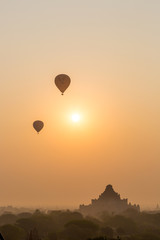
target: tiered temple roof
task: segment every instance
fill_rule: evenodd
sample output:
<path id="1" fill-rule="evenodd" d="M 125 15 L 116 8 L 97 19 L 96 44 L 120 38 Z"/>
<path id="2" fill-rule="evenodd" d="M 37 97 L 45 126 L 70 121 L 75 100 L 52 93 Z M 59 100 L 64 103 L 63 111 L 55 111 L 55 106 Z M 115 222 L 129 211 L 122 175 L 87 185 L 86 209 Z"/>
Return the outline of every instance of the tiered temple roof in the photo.
<path id="1" fill-rule="evenodd" d="M 128 205 L 128 199 L 121 199 L 120 194 L 116 193 L 113 188 L 112 185 L 107 185 L 105 190 L 101 195 L 100 194 L 98 199 L 93 199 L 91 200 L 91 204 L 87 205 L 80 205 L 79 209 L 81 213 L 82 213 L 85 215 L 97 215 L 97 214 L 102 212 L 115 213 L 120 213 L 130 208 L 140 211 L 140 209 L 139 205 L 132 205 L 130 202 Z"/>

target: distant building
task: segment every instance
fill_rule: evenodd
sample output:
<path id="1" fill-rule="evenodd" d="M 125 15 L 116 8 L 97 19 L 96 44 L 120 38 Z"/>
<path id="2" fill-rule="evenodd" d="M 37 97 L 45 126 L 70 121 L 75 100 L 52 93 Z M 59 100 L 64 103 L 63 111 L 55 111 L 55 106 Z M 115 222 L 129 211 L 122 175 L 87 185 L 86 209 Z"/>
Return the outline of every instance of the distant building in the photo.
<path id="1" fill-rule="evenodd" d="M 98 199 L 93 199 L 91 200 L 91 204 L 87 205 L 80 205 L 79 210 L 82 214 L 87 215 L 91 215 L 93 216 L 98 214 L 99 213 L 103 212 L 107 212 L 110 214 L 119 213 L 123 212 L 128 209 L 134 209 L 138 211 L 140 211 L 140 209 L 139 205 L 132 205 L 130 202 L 128 205 L 128 199 L 121 199 L 119 194 L 115 192 L 112 186 L 113 185 L 107 185 L 105 191 L 100 195 Z"/>

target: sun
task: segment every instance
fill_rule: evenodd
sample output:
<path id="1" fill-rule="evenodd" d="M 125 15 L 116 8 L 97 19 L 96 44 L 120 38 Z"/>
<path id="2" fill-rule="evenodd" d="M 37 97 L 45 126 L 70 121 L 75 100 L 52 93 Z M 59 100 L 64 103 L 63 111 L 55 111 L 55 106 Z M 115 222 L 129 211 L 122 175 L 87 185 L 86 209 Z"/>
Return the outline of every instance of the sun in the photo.
<path id="1" fill-rule="evenodd" d="M 73 115 L 72 113 L 71 120 L 76 123 L 77 122 L 79 122 L 81 118 L 80 115 L 81 114 L 75 113 Z"/>

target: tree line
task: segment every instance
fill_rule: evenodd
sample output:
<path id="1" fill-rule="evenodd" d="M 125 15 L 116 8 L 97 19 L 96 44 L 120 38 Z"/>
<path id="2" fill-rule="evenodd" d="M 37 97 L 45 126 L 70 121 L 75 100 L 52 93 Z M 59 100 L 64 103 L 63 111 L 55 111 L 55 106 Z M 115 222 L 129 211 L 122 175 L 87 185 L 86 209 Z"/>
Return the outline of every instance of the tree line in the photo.
<path id="1" fill-rule="evenodd" d="M 109 214 L 106 212 L 101 213 L 98 217 L 84 216 L 80 213 L 75 211 L 70 211 L 68 210 L 64 211 L 58 210 L 45 212 L 38 210 L 32 213 L 26 212 L 18 214 L 7 213 L 0 216 L 0 234 L 1 232 L 0 240 L 69 240 L 109 240 L 113 239 L 130 240 L 160 240 L 160 213 L 156 213 L 152 214 L 144 212 L 139 212 L 133 209 L 129 209 L 120 215 L 113 214 Z"/>

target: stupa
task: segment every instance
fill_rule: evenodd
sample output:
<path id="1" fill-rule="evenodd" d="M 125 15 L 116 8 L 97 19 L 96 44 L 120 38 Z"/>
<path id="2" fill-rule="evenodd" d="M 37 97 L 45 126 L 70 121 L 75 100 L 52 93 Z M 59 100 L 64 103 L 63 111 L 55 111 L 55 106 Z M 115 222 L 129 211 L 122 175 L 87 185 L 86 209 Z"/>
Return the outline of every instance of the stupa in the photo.
<path id="1" fill-rule="evenodd" d="M 121 199 L 120 194 L 116 193 L 113 188 L 112 185 L 107 185 L 105 190 L 101 195 L 100 194 L 98 199 L 93 199 L 91 200 L 91 204 L 87 205 L 80 205 L 79 210 L 82 214 L 86 215 L 90 215 L 94 216 L 102 212 L 106 212 L 110 214 L 116 214 L 121 213 L 128 209 L 134 209 L 138 211 L 140 211 L 140 209 L 139 205 L 128 203 L 128 199 Z"/>

